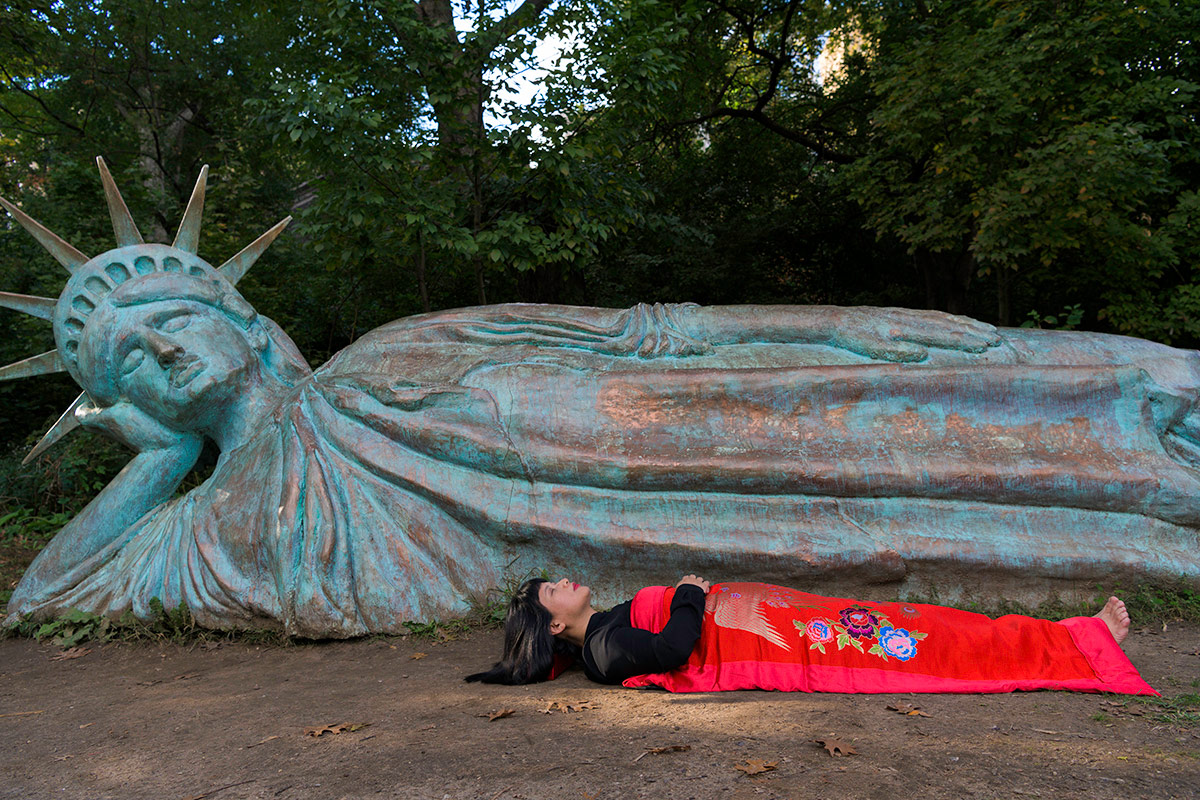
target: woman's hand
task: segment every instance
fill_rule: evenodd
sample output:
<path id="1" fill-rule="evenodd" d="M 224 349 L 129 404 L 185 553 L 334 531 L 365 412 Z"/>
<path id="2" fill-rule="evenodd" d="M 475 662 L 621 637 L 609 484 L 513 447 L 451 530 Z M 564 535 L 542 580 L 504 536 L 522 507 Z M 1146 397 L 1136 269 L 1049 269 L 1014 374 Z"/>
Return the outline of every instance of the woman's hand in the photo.
<path id="1" fill-rule="evenodd" d="M 686 584 L 694 585 L 700 588 L 706 595 L 710 589 L 710 582 L 699 577 L 693 574 L 689 574 L 682 577 L 677 583 L 675 589 Z"/>
<path id="2" fill-rule="evenodd" d="M 75 416 L 83 426 L 106 433 L 139 453 L 158 450 L 194 449 L 197 455 L 203 438 L 196 433 L 177 431 L 168 427 L 129 402 L 121 401 L 111 406 L 98 407 L 88 402 L 81 405 L 75 410 Z"/>

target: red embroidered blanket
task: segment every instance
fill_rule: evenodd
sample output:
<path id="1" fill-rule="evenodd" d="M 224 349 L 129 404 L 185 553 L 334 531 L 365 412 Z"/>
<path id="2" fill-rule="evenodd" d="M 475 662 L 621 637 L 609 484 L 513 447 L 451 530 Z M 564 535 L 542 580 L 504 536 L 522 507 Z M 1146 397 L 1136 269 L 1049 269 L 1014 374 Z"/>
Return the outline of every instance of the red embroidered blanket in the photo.
<path id="1" fill-rule="evenodd" d="M 760 583 L 723 583 L 714 585 L 707 598 L 700 640 L 686 665 L 666 673 L 633 677 L 623 682 L 630 687 L 657 685 L 674 692 L 721 691 L 753 688 L 786 691 L 866 693 L 939 692 L 988 693 L 1043 689 L 1158 695 L 1141 677 L 1099 618 L 1081 617 L 1054 622 L 1013 615 L 992 619 L 980 614 L 926 604 L 880 603 L 826 597 Z M 631 614 L 633 626 L 659 632 L 667 620 L 674 588 L 658 586 L 641 589 L 633 600 Z"/>

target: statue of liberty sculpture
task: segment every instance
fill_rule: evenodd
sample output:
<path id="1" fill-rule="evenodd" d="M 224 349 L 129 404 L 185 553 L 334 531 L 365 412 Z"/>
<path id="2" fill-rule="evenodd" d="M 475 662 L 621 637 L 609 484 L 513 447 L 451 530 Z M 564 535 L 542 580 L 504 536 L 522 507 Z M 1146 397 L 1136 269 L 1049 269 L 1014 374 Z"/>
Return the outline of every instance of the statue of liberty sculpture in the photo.
<path id="1" fill-rule="evenodd" d="M 10 599 L 9 618 L 50 616 L 66 608 L 149 616 L 151 598 L 188 607 L 200 624 L 216 628 L 273 627 L 309 637 L 400 631 L 404 621 L 462 611 L 471 597 L 501 583 L 510 564 L 544 565 L 627 592 L 666 572 L 699 571 L 838 592 L 881 583 L 891 594 L 936 587 L 1034 593 L 1151 575 L 1200 580 L 1200 424 L 1194 411 L 1200 379 L 1199 354 L 1121 336 L 1005 329 L 935 312 L 839 307 L 644 305 L 625 310 L 516 304 L 421 314 L 374 329 L 313 372 L 284 333 L 247 303 L 234 286 L 286 224 L 286 219 L 217 269 L 197 256 L 206 172 L 202 172 L 173 244 L 145 244 L 102 161 L 100 169 L 118 247 L 91 259 L 5 201 L 3 205 L 71 273 L 58 300 L 0 293 L 0 304 L 51 321 L 57 349 L 1 369 L 4 379 L 66 370 L 84 390 L 30 456 L 80 425 L 114 436 L 135 452 L 125 469 L 41 551 Z M 207 437 L 221 450 L 211 478 L 185 494 L 174 496 Z"/>

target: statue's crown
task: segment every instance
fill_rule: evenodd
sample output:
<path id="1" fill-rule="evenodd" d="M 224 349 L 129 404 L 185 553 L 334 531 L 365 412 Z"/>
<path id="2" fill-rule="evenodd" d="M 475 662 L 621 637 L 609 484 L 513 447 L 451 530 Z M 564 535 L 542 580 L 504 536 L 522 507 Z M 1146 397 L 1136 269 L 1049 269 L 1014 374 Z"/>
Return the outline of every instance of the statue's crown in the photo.
<path id="1" fill-rule="evenodd" d="M 144 242 L 102 158 L 97 159 L 118 247 L 91 259 L 0 196 L 0 204 L 68 270 L 70 277 L 58 300 L 0 292 L 0 305 L 52 321 L 57 349 L 0 368 L 0 380 L 66 371 L 81 384 L 78 362 L 79 343 L 90 317 L 110 296 L 148 277 L 173 272 L 187 279 L 202 282 L 234 303 L 249 308 L 234 287 L 292 218 L 287 217 L 216 269 L 197 255 L 208 167 L 203 166 L 173 244 L 169 245 Z M 73 410 L 88 399 L 86 393 L 81 394 L 24 460 L 30 460 L 77 426 Z"/>

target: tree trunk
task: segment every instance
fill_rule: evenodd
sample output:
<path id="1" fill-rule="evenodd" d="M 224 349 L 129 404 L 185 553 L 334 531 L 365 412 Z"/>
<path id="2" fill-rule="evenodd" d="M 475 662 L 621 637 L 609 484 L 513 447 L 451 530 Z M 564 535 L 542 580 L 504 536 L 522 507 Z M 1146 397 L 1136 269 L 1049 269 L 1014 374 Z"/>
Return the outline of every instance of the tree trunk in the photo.
<path id="1" fill-rule="evenodd" d="M 418 233 L 419 246 L 417 264 L 417 271 L 418 285 L 423 311 L 427 313 L 431 311 L 426 275 L 426 249 L 424 236 L 424 232 Z"/>
<path id="2" fill-rule="evenodd" d="M 1002 326 L 1011 326 L 1011 308 L 1010 295 L 1012 275 L 1007 267 L 1000 266 L 996 268 L 997 290 L 997 313 L 996 324 Z"/>
<path id="3" fill-rule="evenodd" d="M 956 314 L 966 314 L 970 312 L 970 289 L 976 266 L 973 253 L 967 245 L 958 252 L 940 252 L 918 251 L 913 257 L 923 278 L 927 307 Z"/>

